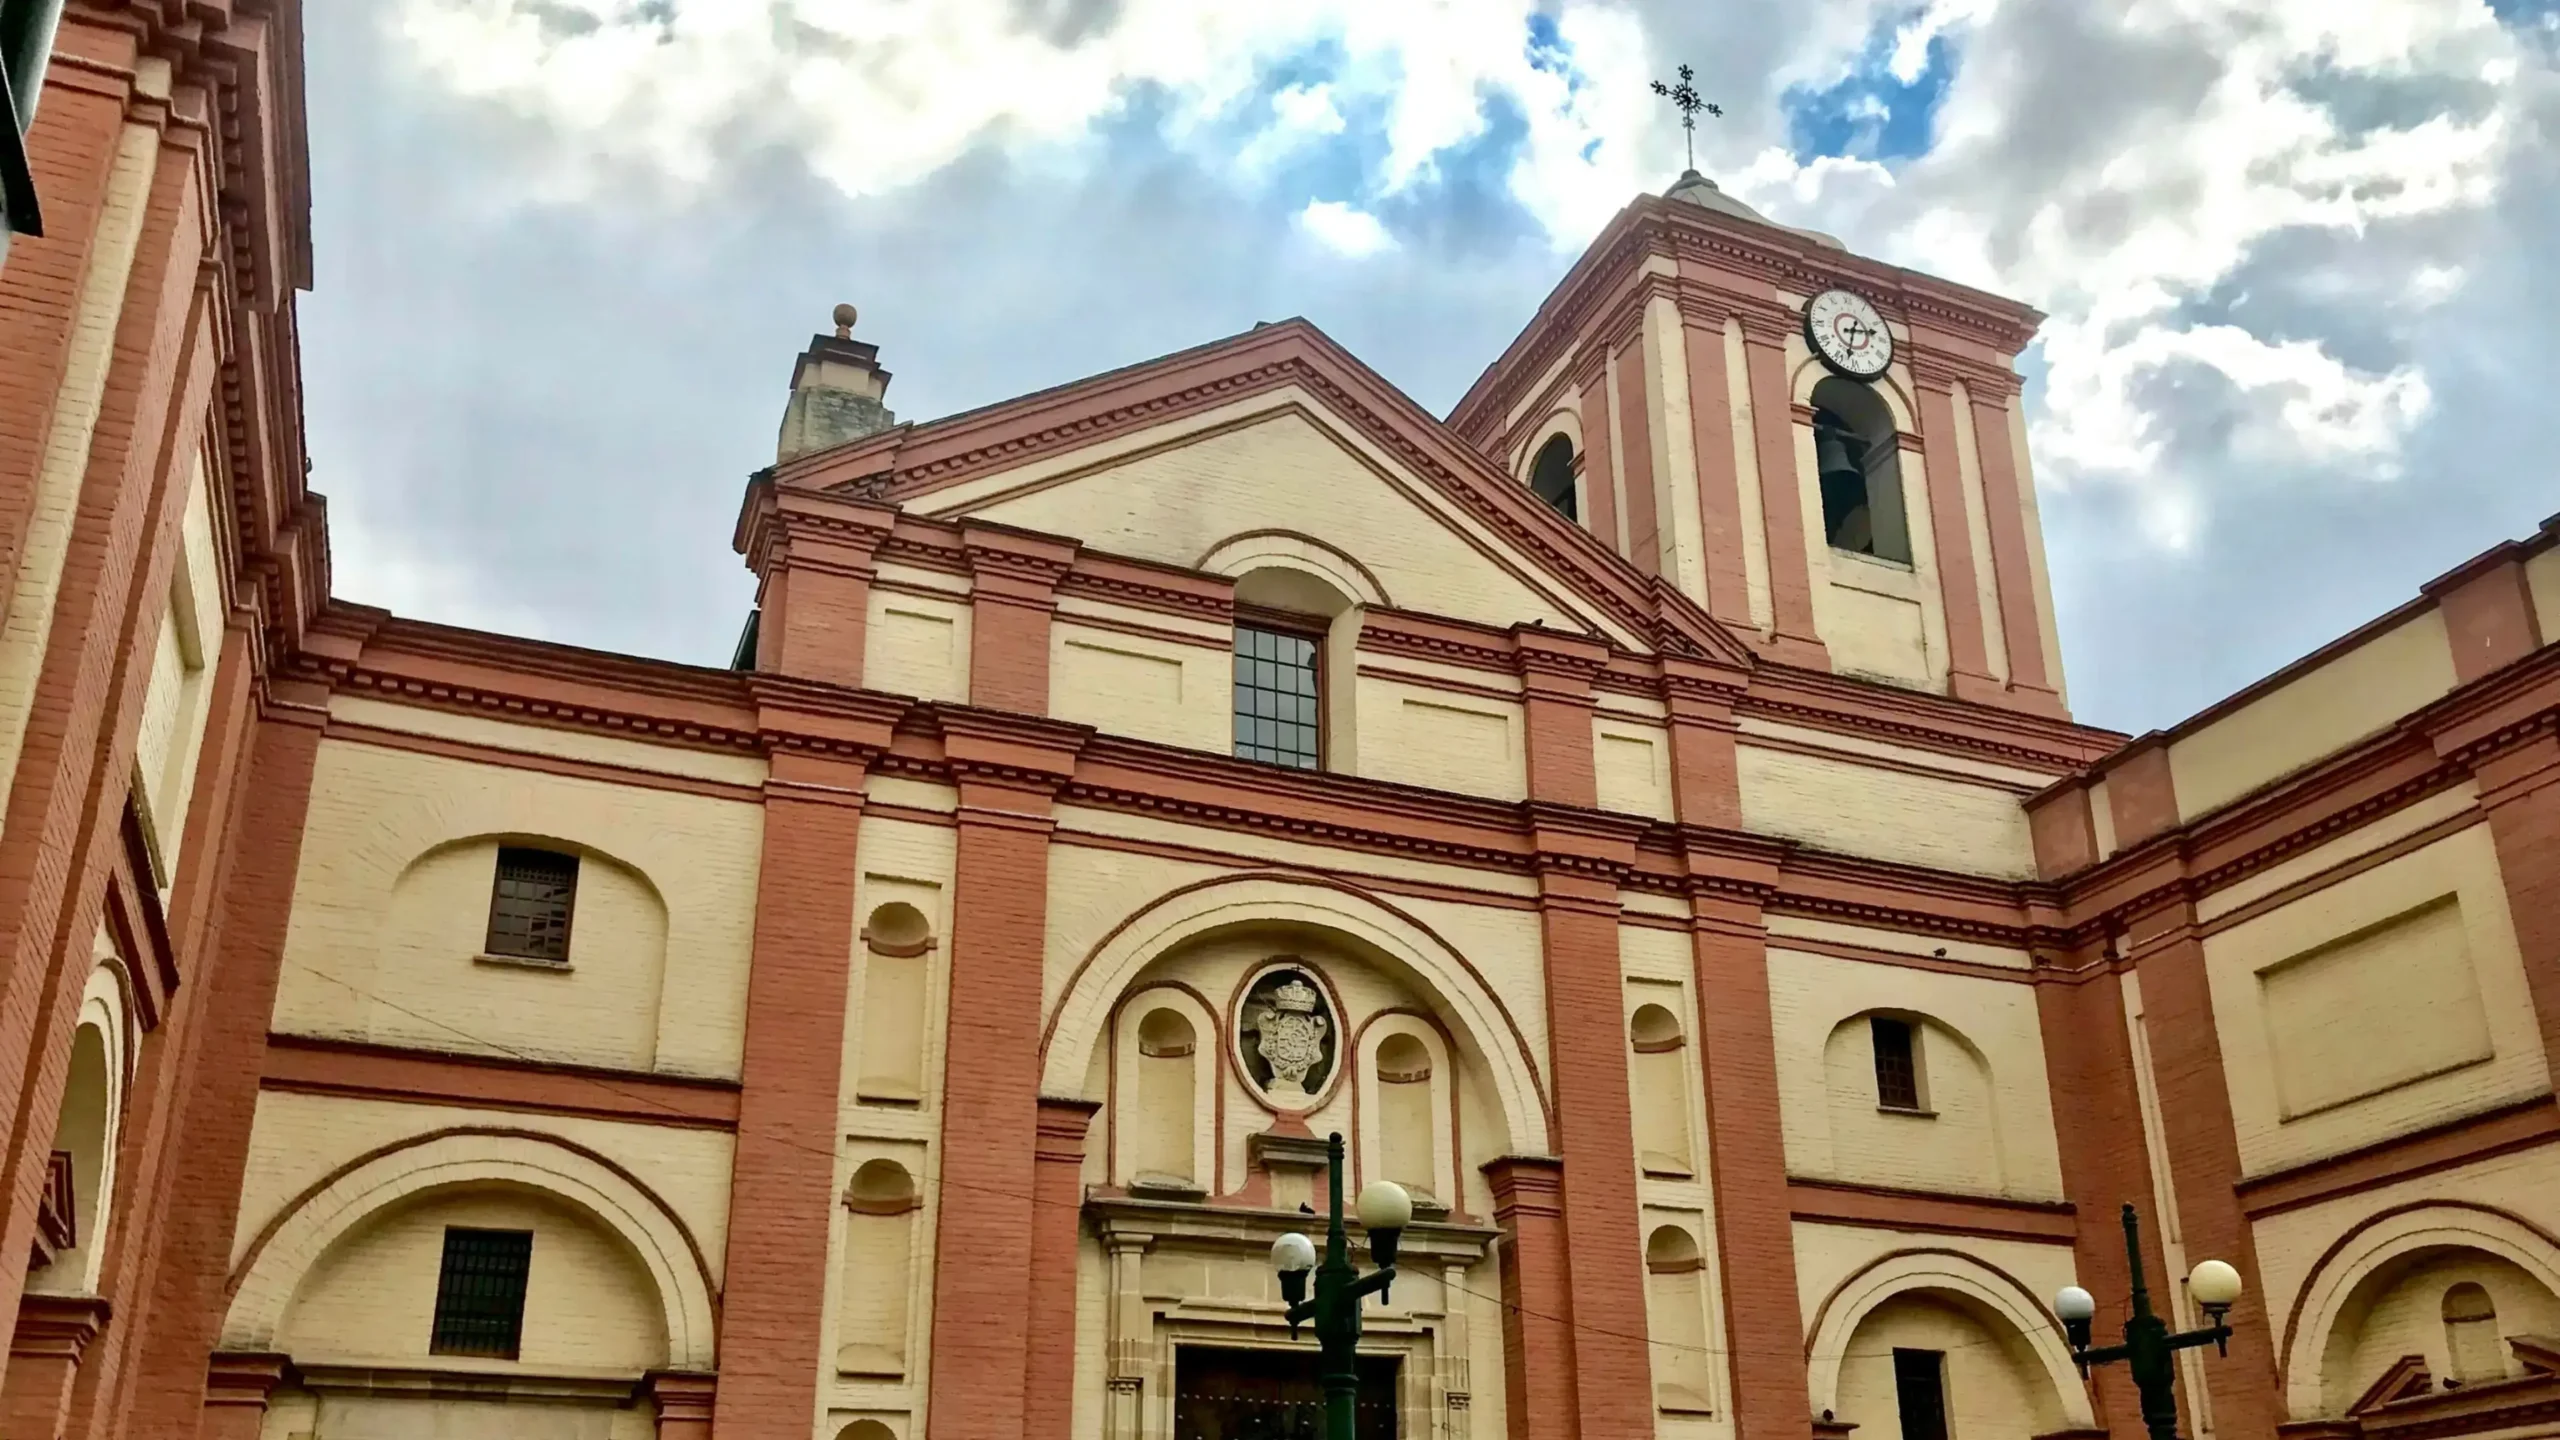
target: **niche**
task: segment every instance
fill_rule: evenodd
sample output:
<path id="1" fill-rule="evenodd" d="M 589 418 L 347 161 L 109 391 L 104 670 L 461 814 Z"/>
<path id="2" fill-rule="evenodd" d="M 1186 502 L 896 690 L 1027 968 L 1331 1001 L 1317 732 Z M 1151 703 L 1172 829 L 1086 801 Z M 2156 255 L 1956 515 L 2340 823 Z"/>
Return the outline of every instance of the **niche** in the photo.
<path id="1" fill-rule="evenodd" d="M 1198 1035 L 1189 1018 L 1169 1007 L 1148 1010 L 1137 1026 L 1137 1082 L 1127 1133 L 1129 1167 L 1133 1186 L 1189 1190 L 1199 1188 L 1200 1177 L 1195 1172 L 1194 1115 L 1195 1073 L 1200 1061 Z"/>
<path id="2" fill-rule="evenodd" d="M 916 906 L 896 900 L 874 908 L 861 932 L 866 954 L 863 983 L 861 1044 L 855 1090 L 858 1101 L 910 1106 L 922 1103 L 930 958 L 935 944 L 928 919 Z"/>
<path id="3" fill-rule="evenodd" d="M 872 1159 L 857 1168 L 845 1196 L 846 1221 L 836 1367 L 840 1376 L 897 1379 L 906 1374 L 915 1222 L 920 1207 L 913 1177 L 894 1160 Z"/>
<path id="4" fill-rule="evenodd" d="M 1695 1174 L 1690 1133 L 1685 1035 L 1676 1016 L 1663 1004 L 1642 1004 L 1630 1019 L 1632 1103 L 1640 1167 L 1648 1174 L 1687 1179 Z"/>
<path id="5" fill-rule="evenodd" d="M 1707 1343 L 1705 1273 L 1702 1255 L 1694 1236 L 1680 1225 L 1661 1225 L 1650 1233 L 1646 1242 L 1647 1304 L 1657 1406 L 1666 1411 L 1703 1414 L 1711 1411 L 1712 1371 Z"/>
<path id="6" fill-rule="evenodd" d="M 1380 1174 L 1411 1191 L 1418 1202 L 1439 1200 L 1435 1140 L 1432 1056 L 1420 1040 L 1409 1032 L 1388 1035 L 1376 1050 Z"/>

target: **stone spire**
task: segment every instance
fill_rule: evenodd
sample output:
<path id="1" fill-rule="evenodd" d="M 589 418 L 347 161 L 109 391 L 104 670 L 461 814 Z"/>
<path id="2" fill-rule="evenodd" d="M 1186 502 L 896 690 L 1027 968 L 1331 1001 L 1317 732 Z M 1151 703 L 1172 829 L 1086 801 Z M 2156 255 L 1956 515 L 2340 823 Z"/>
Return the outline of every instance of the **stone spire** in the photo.
<path id="1" fill-rule="evenodd" d="M 850 338 L 858 312 L 852 304 L 838 304 L 833 311 L 834 334 L 814 336 L 807 350 L 797 359 L 777 447 L 777 463 L 856 440 L 890 427 L 897 422 L 882 398 L 892 375 L 877 364 L 877 346 Z"/>

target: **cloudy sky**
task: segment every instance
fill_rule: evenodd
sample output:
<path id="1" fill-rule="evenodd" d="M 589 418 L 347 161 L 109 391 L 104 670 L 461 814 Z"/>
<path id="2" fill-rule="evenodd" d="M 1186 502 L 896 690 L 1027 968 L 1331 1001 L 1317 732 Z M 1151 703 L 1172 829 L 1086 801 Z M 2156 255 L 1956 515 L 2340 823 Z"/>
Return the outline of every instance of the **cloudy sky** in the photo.
<path id="1" fill-rule="evenodd" d="M 2560 510 L 2560 450 L 2545 432 L 2560 250 L 2560 0 L 618 0 L 387 0 L 306 6 L 319 279 L 303 313 L 314 483 L 331 497 L 338 592 L 421 617 L 699 663 L 725 662 L 753 593 L 729 541 L 745 475 L 769 459 L 792 358 L 838 299 L 857 302 L 903 419 L 929 419 L 1292 315 L 1309 318 L 1442 414 L 1620 205 L 1681 169 L 1681 134 L 1646 85 L 1686 61 L 1725 117 L 1701 122 L 1699 166 L 1779 220 L 1837 233 L 1854 249 L 2024 298 L 2053 316 L 2024 366 L 2067 665 L 2080 718 L 2134 731 L 2169 723 L 2413 594 L 2423 580 Z"/>

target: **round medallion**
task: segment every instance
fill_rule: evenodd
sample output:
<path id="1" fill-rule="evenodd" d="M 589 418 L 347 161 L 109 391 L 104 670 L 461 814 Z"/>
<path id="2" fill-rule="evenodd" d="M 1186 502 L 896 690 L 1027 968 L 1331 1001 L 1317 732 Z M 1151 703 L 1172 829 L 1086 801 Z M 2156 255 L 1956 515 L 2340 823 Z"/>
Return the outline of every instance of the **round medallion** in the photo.
<path id="1" fill-rule="evenodd" d="M 1257 1097 L 1276 1110 L 1296 1113 L 1314 1109 L 1329 1090 L 1338 1068 L 1340 1026 L 1322 983 L 1295 957 L 1278 957 L 1256 974 L 1247 986 L 1236 1016 L 1237 1061 Z"/>
<path id="2" fill-rule="evenodd" d="M 1814 296 L 1805 309 L 1805 325 L 1808 344 L 1834 371 L 1866 382 L 1882 376 L 1891 364 L 1894 346 L 1888 327 L 1873 305 L 1862 296 L 1848 289 L 1833 288 Z"/>

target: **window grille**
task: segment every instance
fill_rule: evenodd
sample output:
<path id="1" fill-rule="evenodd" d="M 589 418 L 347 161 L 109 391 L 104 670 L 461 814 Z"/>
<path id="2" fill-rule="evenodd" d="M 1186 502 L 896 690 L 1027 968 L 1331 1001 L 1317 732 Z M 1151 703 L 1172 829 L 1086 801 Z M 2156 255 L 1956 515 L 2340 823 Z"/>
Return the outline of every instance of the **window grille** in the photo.
<path id="1" fill-rule="evenodd" d="M 1234 640 L 1234 752 L 1238 757 L 1305 769 L 1321 767 L 1321 723 L 1317 639 L 1281 631 L 1237 625 Z"/>
<path id="2" fill-rule="evenodd" d="M 1921 1108 L 1912 1026 L 1904 1021 L 1877 1015 L 1872 1020 L 1874 1059 L 1879 1105 L 1885 1108 L 1916 1111 Z"/>
<path id="3" fill-rule="evenodd" d="M 1944 1379 L 1944 1353 L 1940 1351 L 1896 1348 L 1893 1355 L 1901 1440 L 1948 1440 Z"/>
<path id="4" fill-rule="evenodd" d="M 566 963 L 578 872 L 577 857 L 523 847 L 502 847 L 498 854 L 485 953 L 557 963 Z"/>
<path id="5" fill-rule="evenodd" d="M 446 1229 L 431 1343 L 431 1353 L 513 1359 L 519 1354 L 532 1233 L 455 1227 Z"/>

